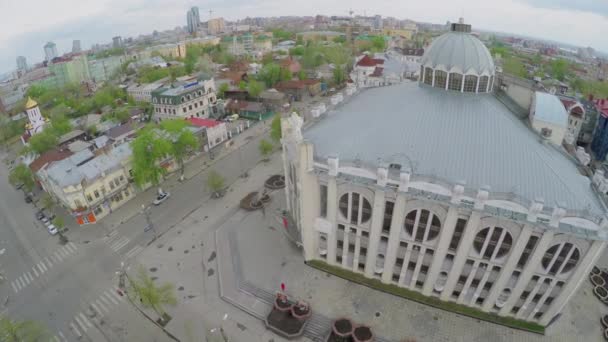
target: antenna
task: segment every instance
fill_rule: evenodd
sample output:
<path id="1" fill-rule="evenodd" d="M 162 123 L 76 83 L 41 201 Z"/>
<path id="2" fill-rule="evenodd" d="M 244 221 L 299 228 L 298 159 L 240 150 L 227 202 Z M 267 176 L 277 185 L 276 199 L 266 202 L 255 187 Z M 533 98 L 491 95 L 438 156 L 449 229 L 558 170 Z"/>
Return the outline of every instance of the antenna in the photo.
<path id="1" fill-rule="evenodd" d="M 209 12 L 209 19 L 212 19 L 212 16 L 213 10 L 210 9 Z"/>

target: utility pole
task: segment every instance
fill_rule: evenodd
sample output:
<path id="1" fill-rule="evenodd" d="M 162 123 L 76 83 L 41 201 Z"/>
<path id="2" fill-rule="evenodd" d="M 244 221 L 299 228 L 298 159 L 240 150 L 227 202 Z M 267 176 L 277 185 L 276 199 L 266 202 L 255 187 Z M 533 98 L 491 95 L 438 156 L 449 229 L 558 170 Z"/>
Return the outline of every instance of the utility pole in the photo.
<path id="1" fill-rule="evenodd" d="M 144 216 L 146 221 L 146 225 L 144 228 L 144 232 L 146 232 L 153 229 L 154 237 L 153 241 L 157 239 L 157 232 L 155 227 L 150 217 L 150 210 L 143 204 L 141 205 L 142 209 L 142 213 Z"/>

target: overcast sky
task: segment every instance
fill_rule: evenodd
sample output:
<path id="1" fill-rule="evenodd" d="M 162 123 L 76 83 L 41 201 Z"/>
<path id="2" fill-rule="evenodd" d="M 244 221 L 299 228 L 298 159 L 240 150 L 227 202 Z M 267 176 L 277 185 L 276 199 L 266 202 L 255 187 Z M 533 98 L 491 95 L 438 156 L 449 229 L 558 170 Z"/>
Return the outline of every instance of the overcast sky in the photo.
<path id="1" fill-rule="evenodd" d="M 271 0 L 212 0 L 208 1 L 174 0 L 57 0 L 51 1 L 31 0 L 0 0 L 0 73 L 14 69 L 16 56 L 25 55 L 29 64 L 41 61 L 44 57 L 43 46 L 47 41 L 55 41 L 60 54 L 71 50 L 72 39 L 80 39 L 85 50 L 95 43 L 109 42 L 114 35 L 126 37 L 186 25 L 186 12 L 190 6 L 199 6 L 201 20 L 207 20 L 209 8 L 214 11 L 214 15 L 233 20 L 250 16 L 306 15 L 347 15 L 350 8 L 357 14 L 390 16 L 428 22 L 443 23 L 456 20 L 461 16 L 475 28 L 514 33 L 549 39 L 582 46 L 590 46 L 603 51 L 608 51 L 608 40 L 605 35 L 608 30 L 608 0 L 400 0 L 348 0 L 315 0 L 297 1 Z"/>

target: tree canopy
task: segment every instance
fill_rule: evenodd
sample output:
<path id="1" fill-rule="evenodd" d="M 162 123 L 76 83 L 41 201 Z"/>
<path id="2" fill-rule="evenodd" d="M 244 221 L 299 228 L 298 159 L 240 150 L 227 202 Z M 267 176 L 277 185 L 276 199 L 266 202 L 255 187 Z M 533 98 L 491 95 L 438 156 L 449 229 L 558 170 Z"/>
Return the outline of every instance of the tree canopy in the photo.
<path id="1" fill-rule="evenodd" d="M 0 318 L 0 334 L 3 342 L 37 342 L 48 341 L 49 335 L 43 325 L 35 321 L 29 320 L 20 321 L 11 319 L 2 315 Z"/>
<path id="2" fill-rule="evenodd" d="M 166 283 L 159 285 L 151 278 L 145 268 L 141 266 L 138 271 L 136 279 L 130 279 L 130 285 L 131 291 L 128 291 L 138 299 L 139 299 L 143 306 L 150 308 L 156 312 L 158 316 L 162 319 L 165 312 L 164 307 L 168 305 L 175 306 L 177 302 L 174 285 L 170 283 Z"/>
<path id="3" fill-rule="evenodd" d="M 169 153 L 176 161 L 180 169 L 181 175 L 183 175 L 185 167 L 184 160 L 188 153 L 196 149 L 199 145 L 198 140 L 191 130 L 188 129 L 189 124 L 186 120 L 176 119 L 174 120 L 166 120 L 161 122 L 160 125 L 161 129 L 168 134 L 168 139 L 171 145 L 171 149 Z"/>
<path id="4" fill-rule="evenodd" d="M 23 188 L 28 192 L 32 191 L 35 184 L 34 177 L 32 172 L 30 168 L 24 164 L 19 164 L 12 169 L 9 174 L 9 182 L 14 185 L 23 184 Z"/>
<path id="5" fill-rule="evenodd" d="M 269 88 L 273 87 L 277 82 L 291 79 L 291 74 L 288 69 L 281 68 L 278 64 L 274 63 L 269 63 L 264 66 L 260 71 L 258 75 L 258 79 L 263 82 Z"/>
<path id="6" fill-rule="evenodd" d="M 225 179 L 216 171 L 215 170 L 211 170 L 208 174 L 207 181 L 207 185 L 214 195 L 216 197 L 218 197 L 219 192 L 225 187 Z"/>
<path id="7" fill-rule="evenodd" d="M 159 161 L 170 155 L 173 149 L 170 141 L 159 136 L 154 130 L 153 126 L 149 126 L 139 131 L 138 136 L 131 142 L 132 152 L 132 171 L 135 184 L 142 189 L 148 184 L 156 185 L 160 184 L 162 178 L 166 173 L 166 169 L 159 164 Z"/>
<path id="8" fill-rule="evenodd" d="M 40 154 L 52 149 L 57 146 L 58 137 L 50 128 L 49 130 L 45 130 L 39 133 L 34 135 L 29 139 L 27 148 L 25 148 L 25 152 L 32 152 Z"/>
<path id="9" fill-rule="evenodd" d="M 570 64 L 567 60 L 563 59 L 559 59 L 553 60 L 550 65 L 550 68 L 552 76 L 560 81 L 564 81 L 566 77 L 569 73 L 570 68 Z"/>
<path id="10" fill-rule="evenodd" d="M 273 144 L 267 140 L 266 139 L 262 139 L 259 144 L 259 149 L 262 156 L 266 158 L 267 157 L 269 156 L 272 151 L 273 147 Z"/>
<path id="11" fill-rule="evenodd" d="M 250 96 L 256 98 L 258 98 L 260 94 L 264 89 L 264 85 L 254 79 L 250 79 L 247 85 L 247 90 Z"/>
<path id="12" fill-rule="evenodd" d="M 281 118 L 280 114 L 276 114 L 273 119 L 271 123 L 271 127 L 270 134 L 271 139 L 278 143 L 281 139 L 282 137 L 281 122 Z"/>

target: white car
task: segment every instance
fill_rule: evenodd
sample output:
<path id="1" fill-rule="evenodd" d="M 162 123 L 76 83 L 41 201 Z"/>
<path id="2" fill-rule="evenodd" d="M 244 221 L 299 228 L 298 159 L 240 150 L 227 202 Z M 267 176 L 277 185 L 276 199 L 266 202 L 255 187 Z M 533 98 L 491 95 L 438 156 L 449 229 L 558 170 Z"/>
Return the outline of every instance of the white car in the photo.
<path id="1" fill-rule="evenodd" d="M 164 202 L 165 201 L 170 197 L 170 193 L 169 192 L 165 192 L 163 193 L 158 195 L 154 201 L 153 200 L 153 204 L 157 206 Z"/>
<path id="2" fill-rule="evenodd" d="M 57 228 L 52 224 L 48 225 L 47 227 L 49 234 L 54 235 L 56 235 L 58 232 Z"/>

